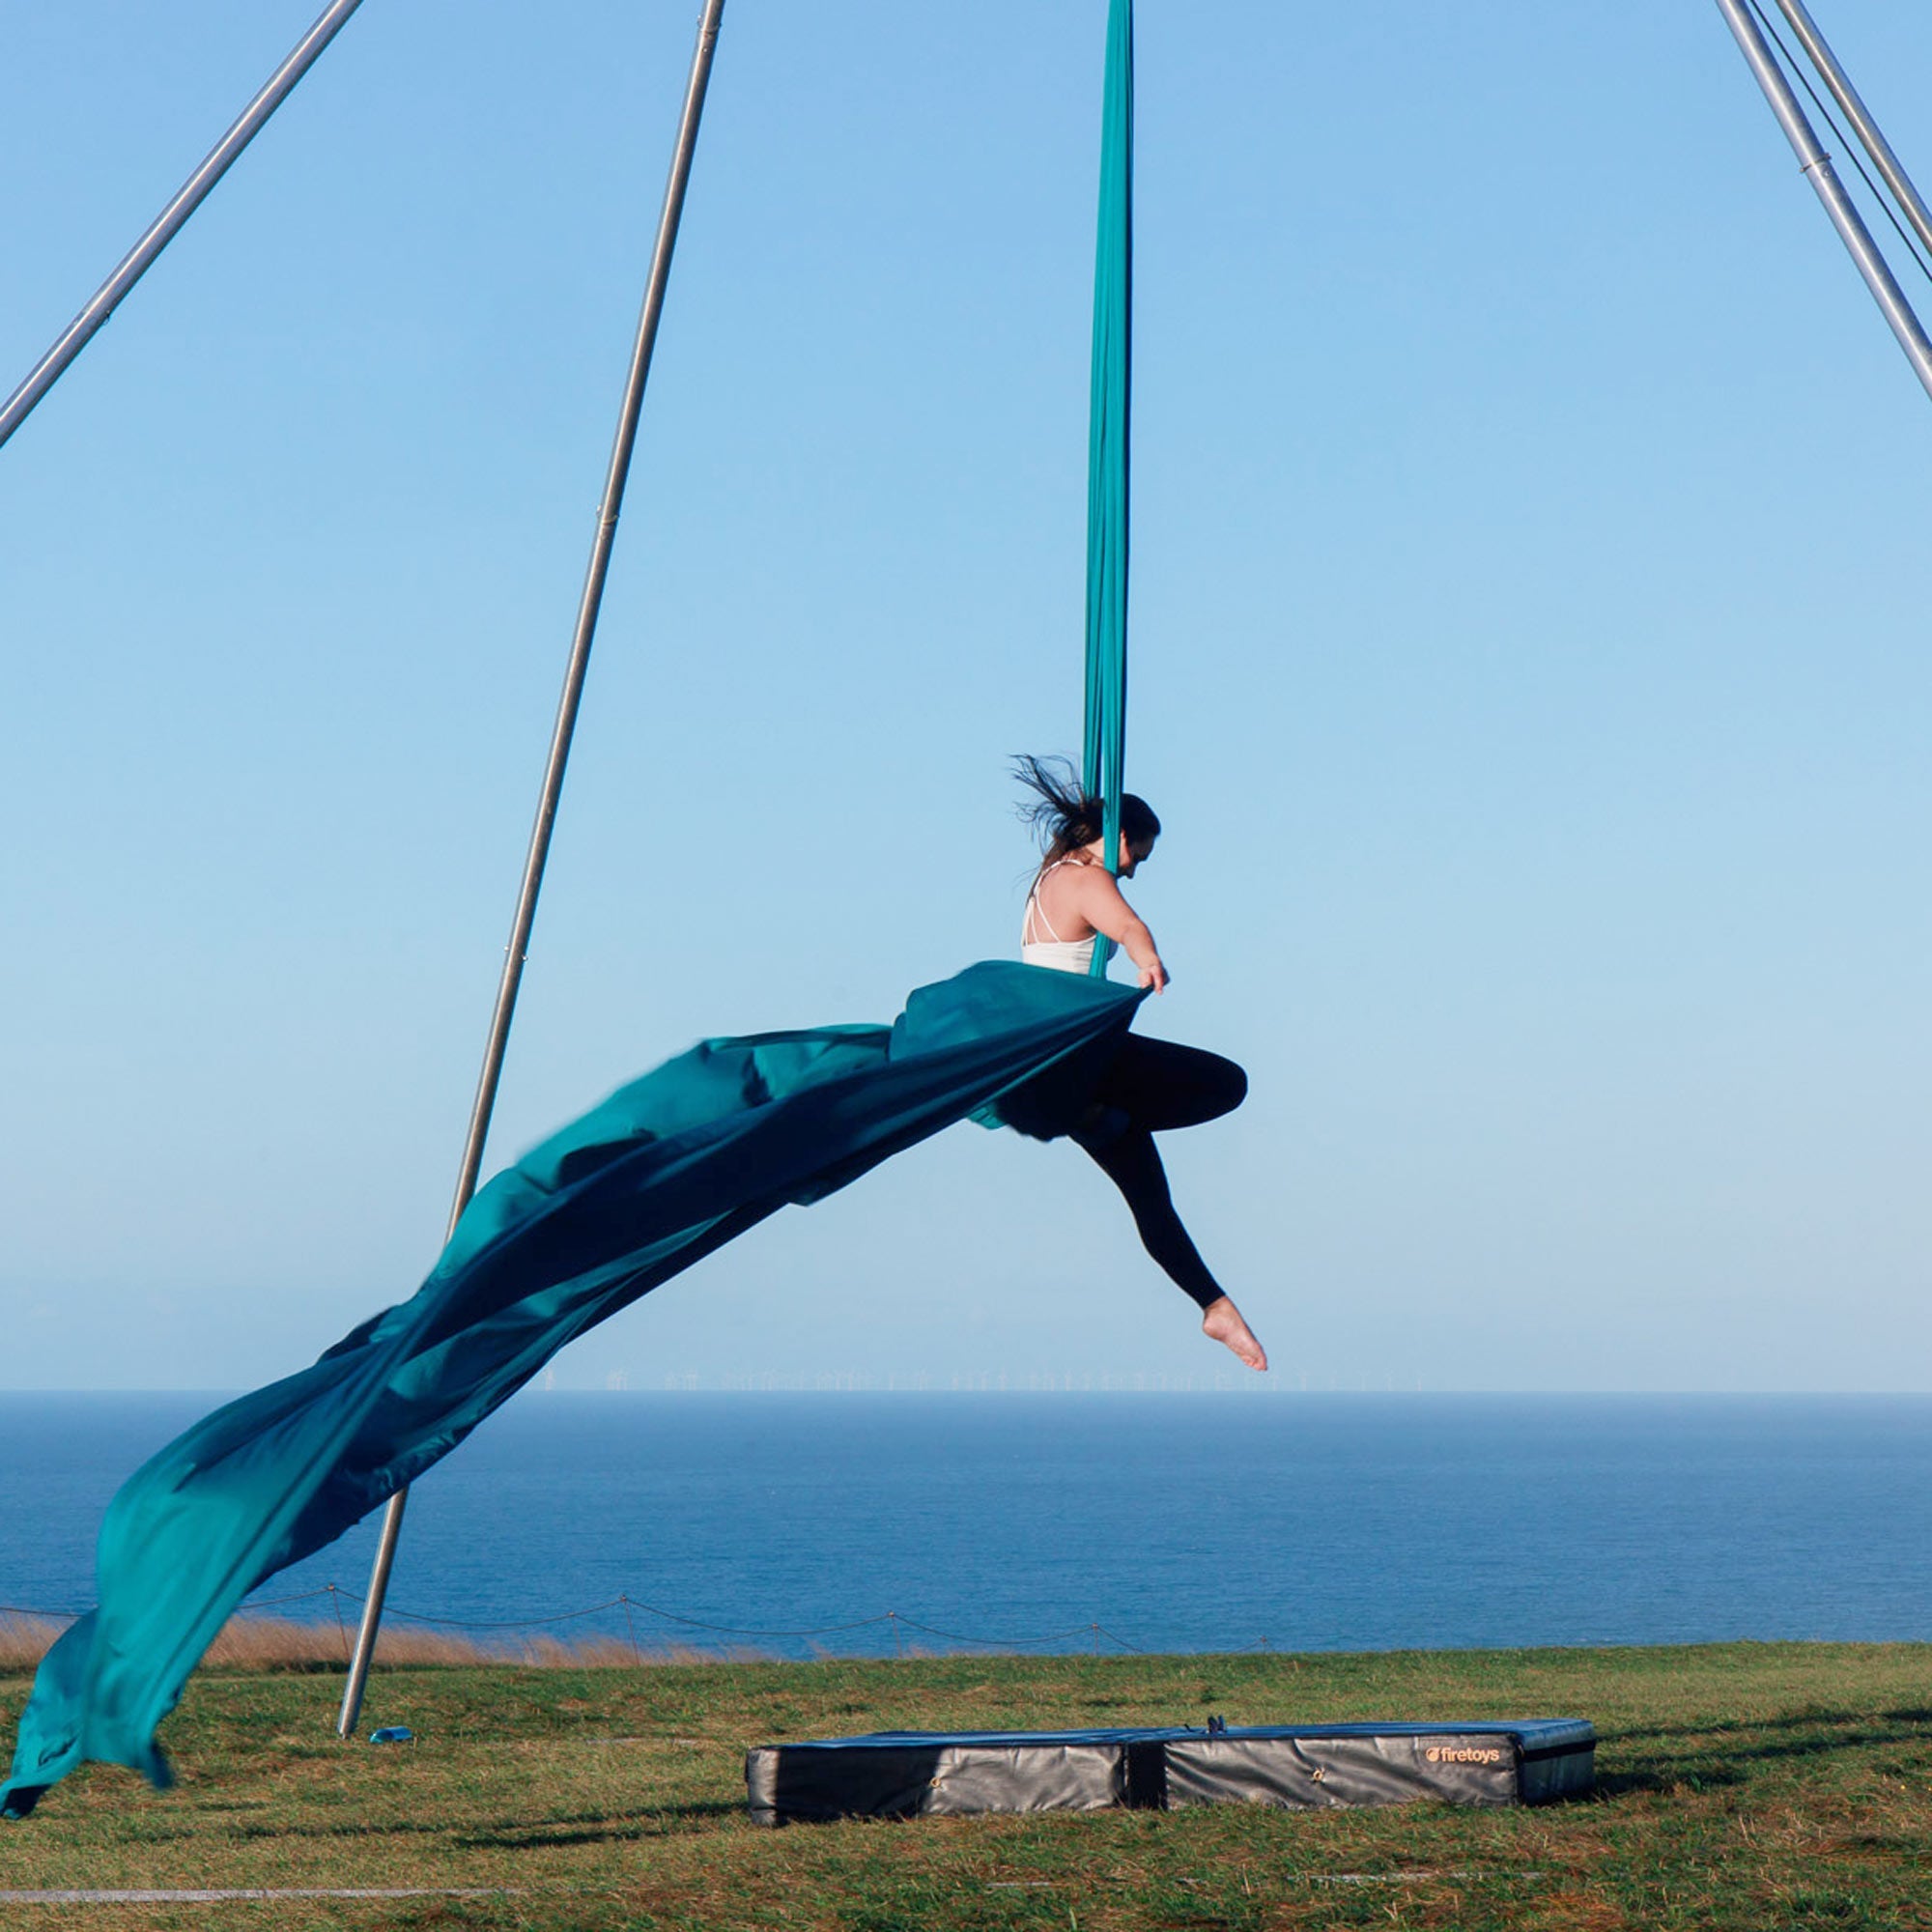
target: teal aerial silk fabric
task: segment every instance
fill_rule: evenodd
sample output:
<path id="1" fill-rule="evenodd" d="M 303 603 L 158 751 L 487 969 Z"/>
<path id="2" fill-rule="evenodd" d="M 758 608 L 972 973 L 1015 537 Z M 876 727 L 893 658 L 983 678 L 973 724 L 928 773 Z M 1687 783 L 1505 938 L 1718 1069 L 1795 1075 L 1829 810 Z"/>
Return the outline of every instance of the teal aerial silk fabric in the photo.
<path id="1" fill-rule="evenodd" d="M 1126 713 L 1130 447 L 1133 105 L 1132 0 L 1111 0 L 1105 70 L 1091 372 L 1083 784 L 1087 795 L 1104 800 L 1103 849 L 1110 871 L 1118 868 Z M 1095 946 L 1092 971 L 1104 976 L 1107 949 Z"/>
<path id="2" fill-rule="evenodd" d="M 88 1759 L 131 1766 L 161 1786 L 172 1776 L 154 1736 L 203 1652 L 242 1599 L 275 1571 L 320 1548 L 440 1459 L 567 1343 L 785 1205 L 815 1202 L 949 1123 L 968 1117 L 1047 1137 L 1073 1125 L 1093 1081 L 1129 1026 L 1140 994 L 1061 972 L 991 961 L 913 995 L 895 1026 L 841 1026 L 707 1041 L 625 1087 L 493 1179 L 473 1200 L 414 1297 L 367 1321 L 307 1369 L 217 1409 L 152 1458 L 110 1502 L 98 1544 L 99 1606 L 68 1630 L 44 1659 L 24 1715 L 0 1813 L 24 1817 L 45 1789 Z"/>

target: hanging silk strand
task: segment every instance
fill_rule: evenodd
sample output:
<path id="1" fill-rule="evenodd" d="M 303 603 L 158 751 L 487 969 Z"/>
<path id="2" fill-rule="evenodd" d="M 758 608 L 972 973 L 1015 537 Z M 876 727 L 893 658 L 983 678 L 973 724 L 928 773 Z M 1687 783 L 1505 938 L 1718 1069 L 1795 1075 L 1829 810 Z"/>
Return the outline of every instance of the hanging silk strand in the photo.
<path id="1" fill-rule="evenodd" d="M 1131 0 L 1111 0 L 1106 53 L 1091 376 L 1083 781 L 1087 794 L 1104 799 L 1103 847 L 1109 870 L 1118 870 L 1126 711 L 1130 439 L 1132 232 L 1133 62 Z M 1106 949 L 1095 946 L 1093 971 L 1105 974 Z"/>

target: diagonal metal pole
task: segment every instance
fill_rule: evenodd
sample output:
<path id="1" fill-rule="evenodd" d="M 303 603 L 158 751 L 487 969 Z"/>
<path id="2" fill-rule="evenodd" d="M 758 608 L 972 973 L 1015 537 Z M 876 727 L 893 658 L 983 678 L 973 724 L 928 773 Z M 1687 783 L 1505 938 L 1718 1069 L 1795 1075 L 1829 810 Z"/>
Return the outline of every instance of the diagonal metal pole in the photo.
<path id="1" fill-rule="evenodd" d="M 1743 0 L 1716 0 L 1804 170 L 1924 388 L 1932 396 L 1932 344 L 1832 166 L 1782 71 Z"/>
<path id="2" fill-rule="evenodd" d="M 0 446 L 6 442 L 111 314 L 359 6 L 361 0 L 333 0 L 131 249 L 0 410 Z"/>
<path id="3" fill-rule="evenodd" d="M 1932 214 L 1802 0 L 1775 0 L 1779 9 L 1868 154 L 1923 245 L 1932 250 Z"/>
<path id="4" fill-rule="evenodd" d="M 705 0 L 630 364 L 539 801 L 450 1216 L 451 1233 L 474 1191 L 532 925 L 620 511 L 724 3 Z M 356 1725 L 408 1495 L 407 1488 L 389 1498 L 337 1724 L 338 1734 L 347 1738 Z"/>

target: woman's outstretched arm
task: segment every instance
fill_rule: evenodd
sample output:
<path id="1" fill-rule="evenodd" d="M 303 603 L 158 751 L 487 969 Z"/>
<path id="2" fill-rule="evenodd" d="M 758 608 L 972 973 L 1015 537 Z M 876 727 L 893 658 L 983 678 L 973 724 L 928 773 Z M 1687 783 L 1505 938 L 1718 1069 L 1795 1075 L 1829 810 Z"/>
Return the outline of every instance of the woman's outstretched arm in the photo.
<path id="1" fill-rule="evenodd" d="M 1065 880 L 1056 896 L 1061 905 L 1071 910 L 1098 932 L 1120 944 L 1140 973 L 1140 985 L 1163 992 L 1170 980 L 1151 931 L 1126 901 L 1113 875 L 1097 863 L 1065 867 L 1059 876 Z"/>

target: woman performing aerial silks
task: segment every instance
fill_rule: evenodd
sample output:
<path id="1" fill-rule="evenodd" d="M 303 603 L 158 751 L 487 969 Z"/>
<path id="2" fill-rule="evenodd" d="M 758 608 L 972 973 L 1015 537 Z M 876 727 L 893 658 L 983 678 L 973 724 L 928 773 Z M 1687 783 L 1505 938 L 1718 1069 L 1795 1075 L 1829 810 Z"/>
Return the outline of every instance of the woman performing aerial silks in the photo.
<path id="1" fill-rule="evenodd" d="M 1146 1251 L 1203 1311 L 1203 1330 L 1255 1371 L 1266 1370 L 1266 1353 L 1238 1310 L 1209 1271 L 1175 1209 L 1153 1133 L 1206 1122 L 1236 1109 L 1246 1095 L 1246 1075 L 1236 1064 L 1203 1049 L 1126 1034 L 1093 1091 L 1091 1103 L 1070 1136 L 1114 1182 L 1127 1203 Z M 1150 930 L 1129 906 L 1105 862 L 1102 802 L 1086 796 L 1068 769 L 1028 755 L 1015 760 L 1014 771 L 1035 797 L 1022 812 L 1041 835 L 1045 852 L 1027 901 L 1020 957 L 1027 964 L 1088 975 L 1095 945 L 1123 947 L 1144 989 L 1163 993 L 1169 978 Z M 1152 853 L 1161 823 L 1144 800 L 1127 793 L 1122 802 L 1118 876 L 1130 879 Z"/>
<path id="2" fill-rule="evenodd" d="M 1151 1254 L 1204 1309 L 1204 1329 L 1260 1370 L 1262 1348 L 1202 1263 L 1172 1207 L 1152 1133 L 1225 1114 L 1243 1097 L 1241 1070 L 1213 1055 L 1131 1036 L 1134 1011 L 1167 978 L 1157 951 L 1100 862 L 1098 809 L 1030 764 L 1054 842 L 1029 905 L 1028 963 L 989 961 L 911 994 L 895 1021 L 710 1038 L 636 1079 L 502 1171 L 475 1195 L 416 1294 L 369 1318 L 309 1366 L 218 1408 L 153 1456 L 109 1503 L 98 1545 L 99 1607 L 76 1620 L 43 1660 L 0 1798 L 0 1817 L 25 1817 L 48 1788 L 89 1759 L 130 1766 L 161 1785 L 172 1776 L 155 1734 L 204 1650 L 250 1589 L 326 1544 L 447 1454 L 562 1347 L 787 1206 L 815 1203 L 940 1129 L 966 1118 L 1045 1138 L 1070 1134 L 1122 1189 Z M 1122 941 L 1143 975 L 1141 990 L 1038 965 L 1085 966 L 1098 935 Z M 1129 876 L 1151 850 L 1159 825 L 1139 800 L 1130 800 L 1122 867 Z"/>

